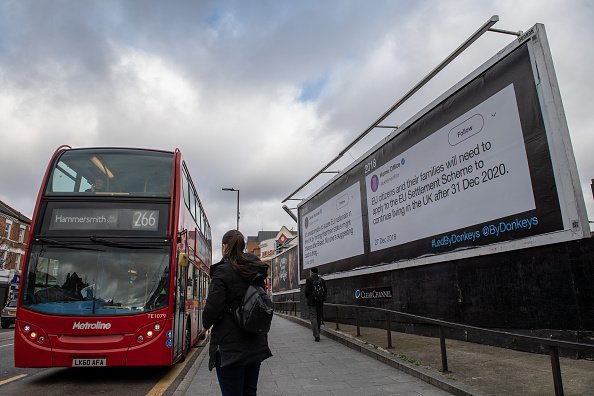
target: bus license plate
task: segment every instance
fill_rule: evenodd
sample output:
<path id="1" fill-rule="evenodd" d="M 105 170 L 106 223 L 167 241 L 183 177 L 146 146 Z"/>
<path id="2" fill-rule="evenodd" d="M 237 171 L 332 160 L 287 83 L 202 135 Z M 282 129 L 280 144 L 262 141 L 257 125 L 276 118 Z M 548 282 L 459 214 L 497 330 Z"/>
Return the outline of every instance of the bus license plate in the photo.
<path id="1" fill-rule="evenodd" d="M 86 358 L 82 359 L 73 359 L 73 363 L 72 366 L 75 367 L 95 367 L 106 366 L 106 360 L 105 358 L 93 359 Z"/>

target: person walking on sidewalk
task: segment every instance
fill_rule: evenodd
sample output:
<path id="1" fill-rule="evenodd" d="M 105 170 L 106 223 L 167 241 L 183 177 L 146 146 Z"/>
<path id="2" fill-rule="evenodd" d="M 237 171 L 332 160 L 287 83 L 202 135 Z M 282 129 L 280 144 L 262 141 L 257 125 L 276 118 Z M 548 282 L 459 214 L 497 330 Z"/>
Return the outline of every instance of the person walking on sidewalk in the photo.
<path id="1" fill-rule="evenodd" d="M 207 329 L 213 326 L 212 331 L 209 352 L 209 371 L 215 367 L 222 396 L 249 395 L 256 395 L 261 361 L 273 356 L 268 345 L 267 333 L 249 333 L 241 329 L 235 322 L 231 312 L 241 304 L 244 295 L 249 286 L 253 281 L 263 287 L 268 268 L 257 256 L 244 252 L 245 243 L 243 234 L 236 230 L 230 230 L 222 237 L 222 251 L 223 257 L 220 262 L 211 266 L 211 281 L 208 295 L 203 314 L 203 327 Z"/>
<path id="2" fill-rule="evenodd" d="M 326 299 L 327 291 L 325 280 L 318 275 L 318 269 L 314 267 L 310 269 L 310 276 L 306 281 L 305 294 L 307 302 L 313 335 L 316 342 L 320 342 L 320 330 L 323 317 L 323 304 Z"/>

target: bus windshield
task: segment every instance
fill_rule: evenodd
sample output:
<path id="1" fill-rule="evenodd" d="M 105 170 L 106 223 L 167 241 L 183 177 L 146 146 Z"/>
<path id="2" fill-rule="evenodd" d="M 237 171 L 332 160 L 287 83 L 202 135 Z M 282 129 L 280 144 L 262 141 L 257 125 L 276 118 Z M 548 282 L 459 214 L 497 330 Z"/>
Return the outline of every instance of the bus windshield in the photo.
<path id="1" fill-rule="evenodd" d="M 126 149 L 75 149 L 65 151 L 52 166 L 51 174 L 45 190 L 46 195 L 61 195 L 92 194 L 118 196 L 167 197 L 171 196 L 171 189 L 173 158 L 173 153 L 153 151 Z"/>
<path id="2" fill-rule="evenodd" d="M 143 312 L 167 306 L 169 263 L 170 255 L 166 248 L 151 249 L 96 245 L 68 245 L 58 246 L 39 244 L 31 248 L 27 277 L 25 280 L 22 306 L 40 312 L 51 314 L 84 315 L 119 315 Z"/>

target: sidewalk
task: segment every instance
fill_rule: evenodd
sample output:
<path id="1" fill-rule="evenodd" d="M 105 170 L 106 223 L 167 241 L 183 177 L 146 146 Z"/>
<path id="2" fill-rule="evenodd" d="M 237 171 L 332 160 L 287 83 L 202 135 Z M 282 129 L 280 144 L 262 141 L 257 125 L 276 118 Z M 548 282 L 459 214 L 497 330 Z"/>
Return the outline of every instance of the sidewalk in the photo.
<path id="1" fill-rule="evenodd" d="M 310 329 L 275 314 L 269 336 L 269 343 L 273 356 L 262 363 L 257 394 L 264 396 L 271 395 L 402 395 L 428 396 L 447 395 L 450 394 L 424 381 L 372 358 L 324 336 L 330 334 L 323 330 L 320 343 L 314 342 Z M 208 371 L 208 348 L 205 348 L 189 370 L 185 378 L 173 394 L 177 396 L 188 395 L 220 395 L 220 391 L 214 371 Z"/>

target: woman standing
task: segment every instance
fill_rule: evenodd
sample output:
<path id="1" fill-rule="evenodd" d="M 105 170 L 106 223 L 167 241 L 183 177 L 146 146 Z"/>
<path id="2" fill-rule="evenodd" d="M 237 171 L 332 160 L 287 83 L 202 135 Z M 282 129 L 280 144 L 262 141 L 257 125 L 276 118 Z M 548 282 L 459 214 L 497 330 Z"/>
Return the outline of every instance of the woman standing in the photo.
<path id="1" fill-rule="evenodd" d="M 267 334 L 260 334 L 248 333 L 240 329 L 234 322 L 231 312 L 240 305 L 244 294 L 250 284 L 255 283 L 263 287 L 267 276 L 268 266 L 261 261 L 257 256 L 244 252 L 245 244 L 244 237 L 238 230 L 230 230 L 222 237 L 222 249 L 223 257 L 221 261 L 211 267 L 211 281 L 205 308 L 203 314 L 203 326 L 208 329 L 213 325 L 210 344 L 210 351 L 209 370 L 216 368 L 217 375 L 221 391 L 223 396 L 250 395 L 256 395 L 259 372 L 261 362 L 272 355 L 267 343 Z"/>

